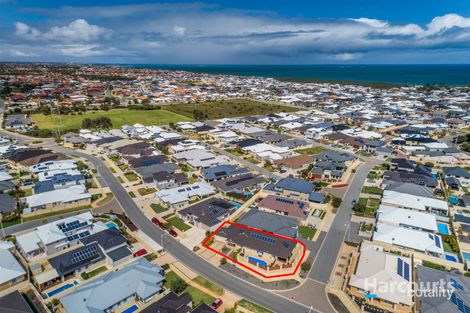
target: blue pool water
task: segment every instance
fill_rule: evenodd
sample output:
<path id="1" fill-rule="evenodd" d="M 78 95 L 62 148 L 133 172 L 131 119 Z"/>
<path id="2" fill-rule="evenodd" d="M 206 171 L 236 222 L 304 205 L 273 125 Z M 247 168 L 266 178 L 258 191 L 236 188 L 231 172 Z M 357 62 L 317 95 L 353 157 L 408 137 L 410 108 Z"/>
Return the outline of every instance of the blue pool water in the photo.
<path id="1" fill-rule="evenodd" d="M 265 261 L 249 256 L 248 259 L 250 261 L 258 264 L 262 266 L 267 266 L 267 263 Z"/>
<path id="2" fill-rule="evenodd" d="M 121 312 L 124 313 L 131 313 L 137 310 L 138 308 L 138 306 L 136 305 L 134 305 L 130 307 L 123 311 Z"/>
<path id="3" fill-rule="evenodd" d="M 462 252 L 462 256 L 464 260 L 470 260 L 470 253 L 468 252 Z"/>
<path id="4" fill-rule="evenodd" d="M 447 255 L 445 255 L 446 260 L 448 260 L 454 262 L 458 262 L 458 261 L 454 256 L 450 255 L 445 254 Z"/>
<path id="5" fill-rule="evenodd" d="M 458 198 L 455 196 L 448 196 L 449 202 L 453 205 L 457 205 L 458 203 Z"/>
<path id="6" fill-rule="evenodd" d="M 66 290 L 75 286 L 76 285 L 78 285 L 78 282 L 76 281 L 74 281 L 73 284 L 71 283 L 64 285 L 52 291 L 47 293 L 48 298 L 49 297 L 52 297 Z"/>
<path id="7" fill-rule="evenodd" d="M 439 233 L 444 235 L 448 235 L 449 233 L 448 229 L 447 224 L 441 223 L 437 223 Z"/>
<path id="8" fill-rule="evenodd" d="M 109 228 L 117 228 L 117 227 L 116 223 L 115 223 L 111 221 L 108 222 L 104 224 Z"/>
<path id="9" fill-rule="evenodd" d="M 239 209 L 241 206 L 242 205 L 238 203 L 233 201 L 230 201 L 228 202 L 232 204 L 237 208 L 235 209 Z"/>

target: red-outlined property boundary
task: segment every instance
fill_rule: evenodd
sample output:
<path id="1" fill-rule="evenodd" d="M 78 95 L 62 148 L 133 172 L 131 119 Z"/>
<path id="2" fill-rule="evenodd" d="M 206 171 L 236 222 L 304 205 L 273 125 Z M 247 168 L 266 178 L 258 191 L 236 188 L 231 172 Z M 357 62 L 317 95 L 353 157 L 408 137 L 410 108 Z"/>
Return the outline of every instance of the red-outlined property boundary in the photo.
<path id="1" fill-rule="evenodd" d="M 268 232 L 240 224 L 228 221 L 225 221 L 202 242 L 202 246 L 219 255 L 249 270 L 265 278 L 274 278 L 292 276 L 297 272 L 305 256 L 306 252 L 306 248 L 305 244 L 298 240 L 276 234 Z M 227 255 L 226 255 L 221 252 L 214 249 L 207 245 L 207 242 L 212 238 L 213 238 L 218 231 L 227 224 L 257 232 L 270 236 L 275 237 L 294 242 L 301 245 L 303 249 L 301 258 L 292 273 L 272 275 L 266 275 L 244 264 L 243 264 Z"/>

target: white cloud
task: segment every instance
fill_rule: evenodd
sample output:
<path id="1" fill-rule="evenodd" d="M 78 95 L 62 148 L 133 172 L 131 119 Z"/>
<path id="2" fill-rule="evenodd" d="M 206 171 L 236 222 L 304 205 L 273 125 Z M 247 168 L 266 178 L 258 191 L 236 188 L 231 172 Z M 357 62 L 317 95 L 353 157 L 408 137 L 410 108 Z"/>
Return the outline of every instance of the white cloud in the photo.
<path id="1" fill-rule="evenodd" d="M 369 26 L 374 27 L 380 28 L 388 26 L 388 22 L 375 19 L 373 19 L 362 17 L 363 18 L 351 19 L 351 20 L 362 23 Z"/>
<path id="2" fill-rule="evenodd" d="M 185 35 L 186 33 L 186 28 L 181 26 L 174 26 L 173 29 L 173 34 L 178 37 L 181 37 Z"/>
<path id="3" fill-rule="evenodd" d="M 79 8 L 76 13 L 71 7 L 66 9 L 66 16 L 74 21 L 47 28 L 36 25 L 32 26 L 21 22 L 16 23 L 15 40 L 8 44 L 25 44 L 43 55 L 56 55 L 102 61 L 108 61 L 115 57 L 129 58 L 123 62 L 224 63 L 297 63 L 332 62 L 370 62 L 370 55 L 385 55 L 392 60 L 394 55 L 423 54 L 430 55 L 452 48 L 455 55 L 470 54 L 470 18 L 452 14 L 436 17 L 424 26 L 411 23 L 402 24 L 365 17 L 354 19 L 289 19 L 262 12 L 252 12 L 211 9 L 207 10 L 194 6 L 181 7 L 168 4 L 156 7 L 151 11 L 148 6 L 133 6 L 126 12 L 126 6 Z M 99 23 L 95 22 L 95 17 L 99 15 Z M 16 48 L 21 51 L 29 51 L 20 47 Z M 54 19 L 61 13 L 55 12 Z"/>
<path id="4" fill-rule="evenodd" d="M 15 25 L 16 29 L 15 33 L 18 37 L 26 39 L 42 40 L 63 41 L 71 42 L 88 41 L 96 40 L 101 37 L 109 38 L 112 33 L 111 30 L 94 25 L 90 25 L 85 19 L 76 19 L 68 25 L 60 27 L 61 26 L 54 26 L 45 32 L 41 32 L 37 29 L 33 28 L 26 24 L 21 22 L 16 22 Z"/>

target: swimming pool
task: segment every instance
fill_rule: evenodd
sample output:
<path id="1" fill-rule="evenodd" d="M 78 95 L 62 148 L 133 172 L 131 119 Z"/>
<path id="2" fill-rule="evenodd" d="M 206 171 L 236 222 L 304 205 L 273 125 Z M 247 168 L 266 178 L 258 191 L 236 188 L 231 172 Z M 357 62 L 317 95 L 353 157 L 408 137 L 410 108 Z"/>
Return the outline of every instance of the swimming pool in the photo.
<path id="1" fill-rule="evenodd" d="M 235 206 L 236 209 L 239 209 L 241 206 L 242 205 L 238 203 L 233 201 L 230 201 L 228 202 Z"/>
<path id="2" fill-rule="evenodd" d="M 465 261 L 470 260 L 470 252 L 462 252 L 462 256 Z"/>
<path id="3" fill-rule="evenodd" d="M 131 313 L 137 310 L 138 308 L 138 306 L 136 305 L 134 305 L 121 312 L 122 313 Z"/>
<path id="4" fill-rule="evenodd" d="M 449 233 L 448 227 L 447 224 L 443 223 L 437 223 L 439 233 L 444 235 L 448 235 Z"/>
<path id="5" fill-rule="evenodd" d="M 106 223 L 104 224 L 109 228 L 117 228 L 116 222 L 115 224 L 113 221 L 109 221 Z"/>
<path id="6" fill-rule="evenodd" d="M 457 258 L 451 255 L 446 254 L 445 256 L 446 260 L 454 262 L 458 262 Z"/>
<path id="7" fill-rule="evenodd" d="M 73 284 L 71 283 L 64 285 L 54 290 L 47 293 L 48 298 L 49 297 L 52 297 L 64 291 L 77 285 L 78 285 L 78 281 L 74 281 Z"/>

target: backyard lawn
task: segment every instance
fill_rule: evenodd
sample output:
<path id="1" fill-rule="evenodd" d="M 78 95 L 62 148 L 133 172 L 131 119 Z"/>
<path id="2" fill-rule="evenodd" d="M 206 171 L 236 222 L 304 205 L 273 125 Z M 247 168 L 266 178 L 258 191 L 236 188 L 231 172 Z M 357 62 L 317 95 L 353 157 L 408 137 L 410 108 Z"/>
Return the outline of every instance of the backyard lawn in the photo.
<path id="1" fill-rule="evenodd" d="M 169 225 L 174 227 L 183 232 L 187 231 L 187 230 L 191 229 L 191 227 L 178 217 L 176 216 L 170 217 L 172 218 L 167 219 L 167 221 Z"/>
<path id="2" fill-rule="evenodd" d="M 194 306 L 198 305 L 202 302 L 207 303 L 205 304 L 210 305 L 214 302 L 215 298 L 211 296 L 192 286 L 188 285 L 188 287 L 181 293 L 187 292 L 193 300 Z M 164 286 L 168 289 L 170 288 L 171 284 L 171 282 L 179 278 L 180 278 L 175 272 L 171 271 L 165 274 L 165 282 Z"/>
<path id="3" fill-rule="evenodd" d="M 137 174 L 134 172 L 128 172 L 123 175 L 128 179 L 129 182 L 133 182 L 139 179 Z"/>
<path id="4" fill-rule="evenodd" d="M 363 186 L 362 192 L 364 193 L 378 195 L 383 195 L 383 190 L 381 188 L 372 186 L 365 186 L 364 188 Z"/>
<path id="5" fill-rule="evenodd" d="M 308 226 L 301 225 L 300 227 L 299 225 L 299 233 L 301 237 L 305 239 L 312 240 L 316 232 L 316 229 L 312 227 Z"/>
<path id="6" fill-rule="evenodd" d="M 54 115 L 34 114 L 31 115 L 33 122 L 37 125 L 39 129 L 50 130 L 56 130 L 60 121 L 64 133 L 71 130 L 80 130 L 83 119 L 87 118 L 94 119 L 98 117 L 108 117 L 112 119 L 112 128 L 119 128 L 124 125 L 128 124 L 131 125 L 136 123 L 140 123 L 144 125 L 166 125 L 172 122 L 174 123 L 182 121 L 191 121 L 191 118 L 166 110 L 139 110 L 117 109 L 106 111 L 90 111 L 82 115 L 61 115 L 59 121 L 59 115 L 53 114 Z"/>
<path id="7" fill-rule="evenodd" d="M 326 150 L 325 148 L 318 146 L 317 147 L 313 147 L 301 149 L 293 150 L 296 152 L 300 154 L 309 155 L 317 154 L 322 152 Z"/>
<path id="8" fill-rule="evenodd" d="M 166 208 L 159 204 L 151 204 L 150 206 L 154 212 L 158 214 L 164 212 L 168 210 L 168 208 Z"/>
<path id="9" fill-rule="evenodd" d="M 266 114 L 271 113 L 299 111 L 299 108 L 288 106 L 271 104 L 247 99 L 228 99 L 224 100 L 217 100 L 192 103 L 179 103 L 165 106 L 165 109 L 170 111 L 190 118 L 194 118 L 194 109 L 203 112 L 205 119 L 214 119 L 244 116 L 249 115 Z"/>
<path id="10" fill-rule="evenodd" d="M 141 188 L 139 189 L 138 190 L 138 191 L 141 196 L 145 196 L 153 193 L 157 191 L 156 190 L 155 188 Z"/>

